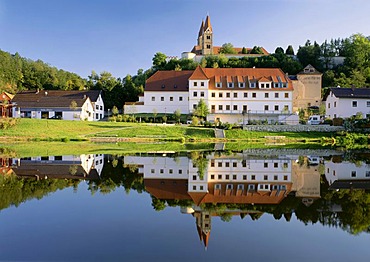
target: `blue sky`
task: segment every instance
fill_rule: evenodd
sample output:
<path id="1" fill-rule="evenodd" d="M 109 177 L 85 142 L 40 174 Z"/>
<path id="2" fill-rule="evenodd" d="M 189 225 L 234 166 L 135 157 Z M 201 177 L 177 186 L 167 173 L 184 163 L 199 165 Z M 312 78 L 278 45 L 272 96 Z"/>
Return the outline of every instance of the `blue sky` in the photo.
<path id="1" fill-rule="evenodd" d="M 195 44 L 201 21 L 209 13 L 214 33 L 214 45 L 220 45 L 230 41 L 234 46 L 243 47 L 263 46 L 272 53 L 278 45 L 285 49 L 289 44 L 293 45 L 295 51 L 309 39 L 321 43 L 326 39 L 348 37 L 355 33 L 370 35 L 370 1 L 366 0 L 211 0 L 100 0 L 0 0 L 0 49 L 12 53 L 18 52 L 22 56 L 35 60 L 40 59 L 49 64 L 58 68 L 77 73 L 86 79 L 93 69 L 97 72 L 108 71 L 116 77 L 123 77 L 129 74 L 135 74 L 139 68 L 148 69 L 151 65 L 153 56 L 157 51 L 172 56 L 181 56 L 182 51 L 190 51 Z"/>

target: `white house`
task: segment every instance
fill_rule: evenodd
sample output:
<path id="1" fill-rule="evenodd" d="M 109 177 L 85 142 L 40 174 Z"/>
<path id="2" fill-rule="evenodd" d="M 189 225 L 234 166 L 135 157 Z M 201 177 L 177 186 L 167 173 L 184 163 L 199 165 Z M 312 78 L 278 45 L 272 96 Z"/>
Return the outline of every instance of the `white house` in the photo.
<path id="1" fill-rule="evenodd" d="M 294 115 L 292 111 L 293 88 L 291 80 L 279 68 L 202 68 L 199 66 L 193 71 L 159 71 L 147 80 L 143 96 L 142 95 L 137 103 L 125 103 L 124 110 L 126 114 L 135 113 L 172 113 L 178 109 L 183 114 L 190 114 L 195 110 L 200 100 L 203 99 L 209 109 L 210 113 L 206 119 L 210 121 L 217 121 L 241 124 L 254 119 L 265 120 L 272 122 L 282 121 Z"/>
<path id="2" fill-rule="evenodd" d="M 370 115 L 370 88 L 338 88 L 330 88 L 330 91 L 326 97 L 326 116 L 329 118 L 347 118 L 355 115 L 360 112 L 364 118 Z"/>
<path id="3" fill-rule="evenodd" d="M 16 94 L 12 100 L 13 108 L 13 116 L 16 117 L 35 118 L 40 119 L 55 118 L 67 120 L 77 120 L 98 121 L 104 117 L 104 104 L 102 99 L 100 90 L 78 91 L 46 90 L 34 90 L 32 91 L 23 91 Z"/>

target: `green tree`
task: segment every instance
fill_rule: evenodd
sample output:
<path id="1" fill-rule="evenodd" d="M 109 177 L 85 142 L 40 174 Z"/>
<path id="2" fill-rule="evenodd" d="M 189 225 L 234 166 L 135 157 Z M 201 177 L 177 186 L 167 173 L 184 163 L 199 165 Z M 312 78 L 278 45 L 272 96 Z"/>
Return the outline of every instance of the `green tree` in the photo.
<path id="1" fill-rule="evenodd" d="M 322 65 L 320 58 L 321 58 L 321 49 L 319 44 L 315 41 L 313 45 L 311 43 L 308 39 L 305 44 L 306 45 L 302 47 L 300 46 L 297 53 L 297 57 L 302 65 L 306 66 L 309 64 L 320 70 L 323 68 Z"/>
<path id="2" fill-rule="evenodd" d="M 242 49 L 242 54 L 247 54 L 247 50 L 244 46 Z"/>
<path id="3" fill-rule="evenodd" d="M 166 64 L 167 56 L 164 54 L 160 52 L 157 52 L 154 56 L 152 60 L 153 64 L 153 66 L 156 70 L 160 70 L 164 68 Z"/>
<path id="4" fill-rule="evenodd" d="M 118 115 L 119 111 L 117 107 L 115 106 L 112 107 L 112 112 L 113 116 L 114 116 Z"/>
<path id="5" fill-rule="evenodd" d="M 254 46 L 251 51 L 250 54 L 263 54 L 264 53 L 261 47 L 258 46 Z"/>
<path id="6" fill-rule="evenodd" d="M 275 50 L 275 54 L 284 54 L 284 51 L 282 47 L 277 47 Z"/>
<path id="7" fill-rule="evenodd" d="M 196 116 L 202 119 L 205 119 L 209 113 L 209 109 L 207 105 L 203 99 L 199 99 L 201 100 L 199 101 L 196 108 L 193 113 Z"/>
<path id="8" fill-rule="evenodd" d="M 181 113 L 181 112 L 178 108 L 175 112 L 174 110 L 174 118 L 177 123 L 180 123 Z"/>
<path id="9" fill-rule="evenodd" d="M 294 55 L 294 50 L 292 46 L 293 45 L 289 45 L 286 50 L 285 53 L 287 55 Z"/>
<path id="10" fill-rule="evenodd" d="M 219 51 L 219 53 L 224 54 L 235 54 L 237 53 L 234 47 L 231 43 L 224 43 L 221 47 Z"/>

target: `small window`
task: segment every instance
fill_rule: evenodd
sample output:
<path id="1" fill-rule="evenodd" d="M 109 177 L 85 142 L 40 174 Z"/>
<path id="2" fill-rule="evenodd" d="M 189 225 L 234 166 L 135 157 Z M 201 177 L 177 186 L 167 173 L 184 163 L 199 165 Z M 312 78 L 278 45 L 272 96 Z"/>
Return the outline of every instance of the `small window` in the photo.
<path id="1" fill-rule="evenodd" d="M 163 90 L 165 87 L 165 85 L 163 83 L 161 87 Z"/>
<path id="2" fill-rule="evenodd" d="M 270 88 L 270 84 L 268 83 L 266 83 L 266 88 Z"/>
<path id="3" fill-rule="evenodd" d="M 261 83 L 260 86 L 260 88 L 265 88 L 265 84 L 263 83 Z"/>
<path id="4" fill-rule="evenodd" d="M 96 105 L 96 109 L 99 110 L 99 105 Z"/>
<path id="5" fill-rule="evenodd" d="M 352 171 L 351 173 L 351 177 L 356 177 L 357 173 L 356 175 L 356 171 Z"/>
<path id="6" fill-rule="evenodd" d="M 223 93 L 221 91 L 219 94 L 219 98 L 222 98 L 223 97 Z"/>
<path id="7" fill-rule="evenodd" d="M 233 185 L 231 184 L 227 184 L 226 189 L 228 190 L 232 190 L 233 189 Z"/>
<path id="8" fill-rule="evenodd" d="M 287 98 L 289 98 L 289 93 L 284 93 L 284 97 Z"/>
<path id="9" fill-rule="evenodd" d="M 155 169 L 151 169 L 151 173 L 154 174 L 155 173 Z"/>
<path id="10" fill-rule="evenodd" d="M 275 98 L 279 98 L 279 93 L 275 93 Z"/>
<path id="11" fill-rule="evenodd" d="M 223 106 L 221 105 L 219 105 L 219 110 L 223 110 Z"/>
<path id="12" fill-rule="evenodd" d="M 357 107 L 357 103 L 358 105 L 357 101 L 352 101 L 352 107 Z"/>
<path id="13" fill-rule="evenodd" d="M 211 176 L 211 180 L 214 180 L 215 176 L 213 173 Z"/>
<path id="14" fill-rule="evenodd" d="M 210 49 L 211 47 L 211 45 L 207 44 L 207 49 Z M 207 40 L 208 38 L 210 36 L 207 36 Z"/>
<path id="15" fill-rule="evenodd" d="M 246 92 L 244 92 L 244 98 L 247 98 L 248 97 L 248 93 Z"/>
<path id="16" fill-rule="evenodd" d="M 197 176 L 195 175 L 193 175 L 193 179 L 194 181 L 197 180 Z"/>
<path id="17" fill-rule="evenodd" d="M 215 92 L 212 92 L 211 95 L 212 98 L 216 97 L 215 96 Z"/>
<path id="18" fill-rule="evenodd" d="M 173 101 L 173 97 L 170 97 L 170 101 Z"/>
<path id="19" fill-rule="evenodd" d="M 286 175 L 285 174 L 283 178 L 285 182 L 286 181 L 288 180 L 288 176 Z"/>
<path id="20" fill-rule="evenodd" d="M 268 163 L 264 163 L 264 168 L 268 168 Z"/>
<path id="21" fill-rule="evenodd" d="M 160 169 L 160 173 L 163 174 L 164 173 L 164 169 Z"/>
<path id="22" fill-rule="evenodd" d="M 178 172 L 180 174 L 182 174 L 182 169 L 179 169 Z"/>
<path id="23" fill-rule="evenodd" d="M 151 98 L 151 101 L 155 101 L 155 97 L 153 95 Z"/>
<path id="24" fill-rule="evenodd" d="M 161 97 L 161 101 L 164 101 L 164 97 Z"/>
<path id="25" fill-rule="evenodd" d="M 193 96 L 196 97 L 197 97 L 197 92 L 193 92 Z"/>
<path id="26" fill-rule="evenodd" d="M 275 111 L 279 111 L 279 105 L 275 105 L 274 108 Z"/>
<path id="27" fill-rule="evenodd" d="M 200 95 L 202 97 L 204 97 L 204 92 L 201 92 Z"/>
<path id="28" fill-rule="evenodd" d="M 243 111 L 246 112 L 247 110 L 247 105 L 243 105 Z"/>
<path id="29" fill-rule="evenodd" d="M 269 106 L 267 105 L 265 105 L 264 108 L 265 111 L 268 111 L 269 110 Z"/>
<path id="30" fill-rule="evenodd" d="M 334 102 L 334 106 L 335 108 L 337 104 L 335 100 Z"/>
<path id="31" fill-rule="evenodd" d="M 370 177 L 370 171 L 366 171 L 365 177 Z"/>
<path id="32" fill-rule="evenodd" d="M 222 162 L 218 162 L 218 167 L 222 167 Z"/>
<path id="33" fill-rule="evenodd" d="M 203 88 L 204 85 L 204 82 L 200 82 L 200 84 Z"/>
<path id="34" fill-rule="evenodd" d="M 193 190 L 196 190 L 196 186 L 194 184 L 193 186 Z"/>
<path id="35" fill-rule="evenodd" d="M 196 109 L 197 108 L 197 104 L 193 104 L 193 109 Z"/>
<path id="36" fill-rule="evenodd" d="M 247 180 L 247 175 L 243 175 L 243 180 Z"/>
<path id="37" fill-rule="evenodd" d="M 239 88 L 244 88 L 245 87 L 244 83 L 240 82 L 238 84 Z"/>
<path id="38" fill-rule="evenodd" d="M 228 180 L 230 179 L 230 176 L 228 175 L 226 175 L 225 179 Z"/>
<path id="39" fill-rule="evenodd" d="M 228 98 L 230 98 L 230 93 L 228 91 L 226 94 L 227 99 Z"/>
<path id="40" fill-rule="evenodd" d="M 217 82 L 216 85 L 217 88 L 221 88 L 222 87 L 222 83 L 221 82 Z"/>
<path id="41" fill-rule="evenodd" d="M 252 93 L 252 98 L 256 98 L 256 93 Z"/>
<path id="42" fill-rule="evenodd" d="M 169 174 L 173 174 L 173 169 L 169 169 Z"/>
<path id="43" fill-rule="evenodd" d="M 367 107 L 370 107 L 370 101 L 367 101 Z"/>
<path id="44" fill-rule="evenodd" d="M 183 101 L 183 97 L 181 95 L 179 98 L 179 101 Z"/>
<path id="45" fill-rule="evenodd" d="M 268 180 L 268 175 L 264 175 L 264 180 Z"/>
<path id="46" fill-rule="evenodd" d="M 229 161 L 228 163 L 227 161 L 225 164 L 225 167 L 229 167 L 230 165 Z"/>
<path id="47" fill-rule="evenodd" d="M 274 175 L 274 180 L 277 181 L 278 179 L 278 175 Z"/>
<path id="48" fill-rule="evenodd" d="M 196 82 L 194 82 L 194 86 L 197 86 L 199 84 Z"/>
<path id="49" fill-rule="evenodd" d="M 203 190 L 203 186 L 200 186 L 200 190 Z"/>
<path id="50" fill-rule="evenodd" d="M 237 162 L 233 162 L 233 167 L 237 167 Z"/>
<path id="51" fill-rule="evenodd" d="M 233 110 L 236 110 L 234 111 L 238 110 L 238 106 L 237 105 L 233 105 Z"/>
<path id="52" fill-rule="evenodd" d="M 215 166 L 215 163 L 213 159 L 212 158 L 210 166 L 213 167 Z"/>
<path id="53" fill-rule="evenodd" d="M 282 110 L 286 111 L 289 111 L 289 106 L 288 105 L 284 105 L 284 109 Z"/>
<path id="54" fill-rule="evenodd" d="M 256 83 L 250 83 L 250 88 L 255 88 L 256 87 Z"/>
<path id="55" fill-rule="evenodd" d="M 288 168 L 288 163 L 283 163 L 283 168 Z"/>
<path id="56" fill-rule="evenodd" d="M 233 180 L 236 180 L 237 179 L 237 175 L 233 175 Z"/>
<path id="57" fill-rule="evenodd" d="M 233 93 L 233 97 L 236 98 L 238 97 L 238 93 Z"/>
<path id="58" fill-rule="evenodd" d="M 218 175 L 218 180 L 222 180 L 222 175 Z"/>
<path id="59" fill-rule="evenodd" d="M 264 96 L 265 98 L 269 98 L 269 93 L 265 93 Z"/>
<path id="60" fill-rule="evenodd" d="M 256 176 L 255 175 L 251 175 L 251 180 L 255 180 L 256 178 Z"/>
<path id="61" fill-rule="evenodd" d="M 228 82 L 228 88 L 233 88 L 234 86 L 235 85 L 231 82 Z"/>

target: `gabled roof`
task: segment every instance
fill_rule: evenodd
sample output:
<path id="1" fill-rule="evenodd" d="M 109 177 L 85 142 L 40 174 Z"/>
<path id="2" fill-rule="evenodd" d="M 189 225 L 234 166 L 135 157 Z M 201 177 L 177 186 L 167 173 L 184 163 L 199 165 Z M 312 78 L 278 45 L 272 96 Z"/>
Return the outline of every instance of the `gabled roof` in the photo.
<path id="1" fill-rule="evenodd" d="M 50 107 L 54 108 L 56 107 L 69 108 L 73 100 L 77 103 L 77 107 L 81 107 L 85 103 L 87 99 L 95 99 L 95 102 L 99 96 L 101 92 L 100 90 L 78 91 L 47 90 L 41 90 L 39 91 L 32 90 L 28 91 L 23 91 L 16 94 L 12 100 L 12 102 L 16 103 L 19 107 L 28 108 Z"/>
<path id="2" fill-rule="evenodd" d="M 198 66 L 193 72 L 189 79 L 190 80 L 207 80 L 209 79 L 205 73 L 202 67 Z"/>
<path id="3" fill-rule="evenodd" d="M 314 75 L 315 74 L 322 75 L 322 73 L 318 71 L 310 64 L 308 64 L 302 71 L 297 74 L 310 74 Z"/>
<path id="4" fill-rule="evenodd" d="M 144 91 L 188 91 L 188 79 L 194 71 L 185 70 L 183 71 L 158 71 L 147 80 Z"/>
<path id="5" fill-rule="evenodd" d="M 204 31 L 207 31 L 205 30 L 210 29 L 212 32 L 212 27 L 210 22 L 210 18 L 208 14 L 207 16 L 204 24 Z"/>
<path id="6" fill-rule="evenodd" d="M 7 92 L 3 92 L 2 95 L 4 95 L 11 100 L 13 99 L 14 95 L 11 94 Z M 1 101 L 3 97 L 0 97 L 0 99 Z"/>
<path id="7" fill-rule="evenodd" d="M 336 87 L 338 88 L 330 88 L 331 92 L 338 98 L 370 98 L 370 88 L 342 88 Z"/>

